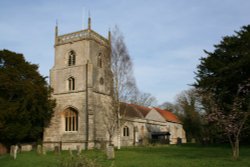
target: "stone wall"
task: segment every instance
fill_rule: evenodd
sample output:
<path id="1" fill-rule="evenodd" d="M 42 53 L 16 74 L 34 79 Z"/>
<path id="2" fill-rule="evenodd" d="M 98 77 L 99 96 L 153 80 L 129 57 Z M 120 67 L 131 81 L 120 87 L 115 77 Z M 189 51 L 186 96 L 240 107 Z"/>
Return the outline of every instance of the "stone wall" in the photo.
<path id="1" fill-rule="evenodd" d="M 180 138 L 182 139 L 182 143 L 186 143 L 186 138 L 184 129 L 182 124 L 164 121 L 151 120 L 147 119 L 140 119 L 138 118 L 132 119 L 125 118 L 121 121 L 124 122 L 121 128 L 120 135 L 121 133 L 121 146 L 146 145 L 151 139 L 151 133 L 156 132 L 170 132 L 170 144 L 177 144 L 177 139 Z M 130 131 L 130 135 L 128 136 L 123 136 L 123 129 L 125 126 L 129 127 Z M 161 120 L 163 119 L 158 119 Z"/>

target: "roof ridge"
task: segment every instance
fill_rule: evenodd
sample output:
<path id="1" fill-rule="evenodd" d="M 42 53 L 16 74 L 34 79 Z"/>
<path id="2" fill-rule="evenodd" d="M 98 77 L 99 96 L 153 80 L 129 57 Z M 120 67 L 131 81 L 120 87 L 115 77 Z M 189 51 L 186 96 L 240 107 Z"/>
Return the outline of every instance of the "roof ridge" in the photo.
<path id="1" fill-rule="evenodd" d="M 173 113 L 167 110 L 159 109 L 161 108 L 154 107 L 154 109 L 158 112 L 164 117 L 166 121 L 172 122 L 181 123 L 181 122 L 177 116 Z M 164 112 L 166 113 L 163 113 Z"/>
<path id="2" fill-rule="evenodd" d="M 144 118 L 144 116 L 141 112 L 141 110 L 140 112 L 136 106 L 132 106 L 139 115 L 143 118 Z"/>
<path id="3" fill-rule="evenodd" d="M 145 118 L 147 114 L 147 113 L 151 111 L 151 108 L 150 108 L 143 106 L 137 105 L 139 104 L 128 103 L 129 106 L 133 108 L 134 108 L 135 111 L 143 118 Z"/>
<path id="4" fill-rule="evenodd" d="M 151 108 L 144 106 L 139 105 L 137 104 L 131 103 L 128 105 L 133 105 L 133 106 L 145 108 L 151 110 Z"/>

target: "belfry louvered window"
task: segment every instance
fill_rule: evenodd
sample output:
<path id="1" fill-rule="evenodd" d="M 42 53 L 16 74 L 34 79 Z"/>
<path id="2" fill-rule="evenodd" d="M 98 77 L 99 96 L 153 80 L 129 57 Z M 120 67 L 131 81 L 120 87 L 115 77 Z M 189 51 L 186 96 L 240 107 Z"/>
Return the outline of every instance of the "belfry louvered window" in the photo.
<path id="1" fill-rule="evenodd" d="M 75 65 L 76 61 L 76 55 L 74 51 L 72 49 L 69 53 L 68 58 L 68 66 L 72 66 Z"/>
<path id="2" fill-rule="evenodd" d="M 70 91 L 75 90 L 75 79 L 72 77 L 71 76 L 68 80 L 68 90 Z"/>
<path id="3" fill-rule="evenodd" d="M 97 63 L 99 68 L 102 68 L 103 64 L 102 55 L 103 54 L 99 53 L 98 58 L 98 62 Z"/>

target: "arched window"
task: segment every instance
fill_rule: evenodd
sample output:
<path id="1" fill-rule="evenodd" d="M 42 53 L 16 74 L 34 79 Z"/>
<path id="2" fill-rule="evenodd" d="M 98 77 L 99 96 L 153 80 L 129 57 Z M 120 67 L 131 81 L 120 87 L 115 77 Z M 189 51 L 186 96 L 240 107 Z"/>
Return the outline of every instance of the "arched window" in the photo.
<path id="1" fill-rule="evenodd" d="M 102 55 L 103 54 L 99 53 L 98 58 L 98 62 L 97 63 L 99 68 L 102 68 L 103 64 L 102 59 Z"/>
<path id="2" fill-rule="evenodd" d="M 70 91 L 75 90 L 75 79 L 72 77 L 71 76 L 68 80 L 68 90 Z"/>
<path id="3" fill-rule="evenodd" d="M 129 129 L 126 125 L 123 129 L 123 136 L 129 136 Z"/>
<path id="4" fill-rule="evenodd" d="M 78 131 L 78 115 L 77 111 L 71 108 L 67 108 L 69 109 L 66 109 L 64 113 L 65 125 L 65 131 Z"/>
<path id="5" fill-rule="evenodd" d="M 74 51 L 72 49 L 69 53 L 68 58 L 68 66 L 72 66 L 75 65 L 76 59 L 76 55 Z"/>

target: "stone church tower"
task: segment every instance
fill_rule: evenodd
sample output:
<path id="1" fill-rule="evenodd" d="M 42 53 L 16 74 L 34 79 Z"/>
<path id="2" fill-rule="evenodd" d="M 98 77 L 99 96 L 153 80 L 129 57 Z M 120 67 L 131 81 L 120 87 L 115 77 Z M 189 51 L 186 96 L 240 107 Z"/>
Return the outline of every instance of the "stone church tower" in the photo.
<path id="1" fill-rule="evenodd" d="M 108 40 L 91 29 L 91 20 L 89 17 L 88 22 L 88 28 L 84 30 L 63 35 L 58 35 L 58 28 L 56 25 L 55 34 L 55 56 L 54 65 L 50 72 L 50 83 L 53 89 L 54 89 L 53 96 L 56 100 L 57 105 L 50 126 L 44 130 L 43 145 L 49 149 L 54 149 L 55 146 L 59 146 L 63 149 L 75 149 L 78 147 L 85 149 L 96 147 L 102 142 L 108 140 L 107 128 L 105 130 L 104 121 L 105 113 L 112 111 L 112 87 L 111 56 L 110 58 L 111 50 L 111 35 L 109 31 Z"/>

